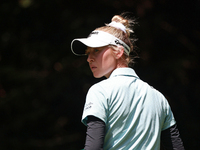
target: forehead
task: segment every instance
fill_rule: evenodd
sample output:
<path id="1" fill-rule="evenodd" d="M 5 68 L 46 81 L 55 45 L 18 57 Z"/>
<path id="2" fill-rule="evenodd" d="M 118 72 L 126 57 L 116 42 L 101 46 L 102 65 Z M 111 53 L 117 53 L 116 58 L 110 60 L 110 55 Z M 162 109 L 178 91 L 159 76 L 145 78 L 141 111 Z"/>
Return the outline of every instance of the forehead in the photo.
<path id="1" fill-rule="evenodd" d="M 105 47 L 87 47 L 86 51 L 91 51 L 96 49 L 101 50 L 102 50 L 108 46 L 103 46 Z"/>

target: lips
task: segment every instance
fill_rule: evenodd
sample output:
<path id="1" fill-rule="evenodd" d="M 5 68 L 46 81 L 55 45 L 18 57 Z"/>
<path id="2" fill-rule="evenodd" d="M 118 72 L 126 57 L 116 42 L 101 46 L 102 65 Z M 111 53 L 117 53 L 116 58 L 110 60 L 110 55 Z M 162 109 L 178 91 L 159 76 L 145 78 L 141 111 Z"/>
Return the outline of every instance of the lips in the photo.
<path id="1" fill-rule="evenodd" d="M 95 70 L 97 67 L 93 65 L 90 65 L 90 69 L 93 70 Z"/>

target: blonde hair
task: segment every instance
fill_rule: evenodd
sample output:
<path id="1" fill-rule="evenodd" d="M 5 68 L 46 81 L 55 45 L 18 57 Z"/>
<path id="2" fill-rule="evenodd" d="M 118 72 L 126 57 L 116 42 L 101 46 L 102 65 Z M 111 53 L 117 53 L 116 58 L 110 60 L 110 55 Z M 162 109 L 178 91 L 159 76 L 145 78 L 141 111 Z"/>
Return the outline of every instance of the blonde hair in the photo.
<path id="1" fill-rule="evenodd" d="M 139 56 L 138 55 L 137 51 L 134 49 L 136 48 L 135 41 L 137 40 L 133 34 L 134 33 L 133 29 L 136 22 L 135 18 L 131 18 L 126 14 L 128 13 L 121 13 L 123 14 L 112 16 L 114 17 L 110 20 L 113 22 L 114 21 L 118 23 L 122 23 L 126 28 L 126 33 L 120 29 L 113 27 L 108 24 L 104 24 L 107 26 L 103 26 L 96 29 L 97 30 L 107 32 L 118 38 L 127 44 L 130 48 L 130 54 L 128 57 L 128 55 L 124 53 L 125 59 L 129 66 L 133 64 L 134 64 L 134 59 Z M 117 50 L 117 47 L 113 46 L 112 46 L 114 50 Z"/>

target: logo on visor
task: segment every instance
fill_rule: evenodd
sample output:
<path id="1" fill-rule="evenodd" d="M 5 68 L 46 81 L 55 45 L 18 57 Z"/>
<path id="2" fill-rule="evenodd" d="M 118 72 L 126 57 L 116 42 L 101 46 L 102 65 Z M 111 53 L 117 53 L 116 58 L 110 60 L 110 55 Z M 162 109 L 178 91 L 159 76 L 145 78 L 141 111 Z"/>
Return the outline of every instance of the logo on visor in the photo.
<path id="1" fill-rule="evenodd" d="M 121 44 L 119 40 L 115 40 L 115 43 L 118 45 L 120 45 L 127 49 L 129 52 L 129 48 L 125 45 L 122 43 Z"/>
<path id="2" fill-rule="evenodd" d="M 100 32 L 94 31 L 93 32 L 92 31 L 88 37 L 90 37 L 95 34 L 96 34 L 96 35 Z"/>

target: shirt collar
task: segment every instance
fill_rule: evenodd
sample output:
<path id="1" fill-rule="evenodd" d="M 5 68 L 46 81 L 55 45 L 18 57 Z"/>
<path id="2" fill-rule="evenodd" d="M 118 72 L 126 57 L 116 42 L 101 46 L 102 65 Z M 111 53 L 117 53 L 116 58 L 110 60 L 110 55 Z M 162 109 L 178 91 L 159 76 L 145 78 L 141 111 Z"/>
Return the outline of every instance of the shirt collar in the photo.
<path id="1" fill-rule="evenodd" d="M 111 74 L 109 78 L 110 78 L 118 76 L 130 76 L 134 77 L 139 78 L 138 76 L 132 68 L 127 67 L 125 68 L 118 68 L 114 70 Z"/>

